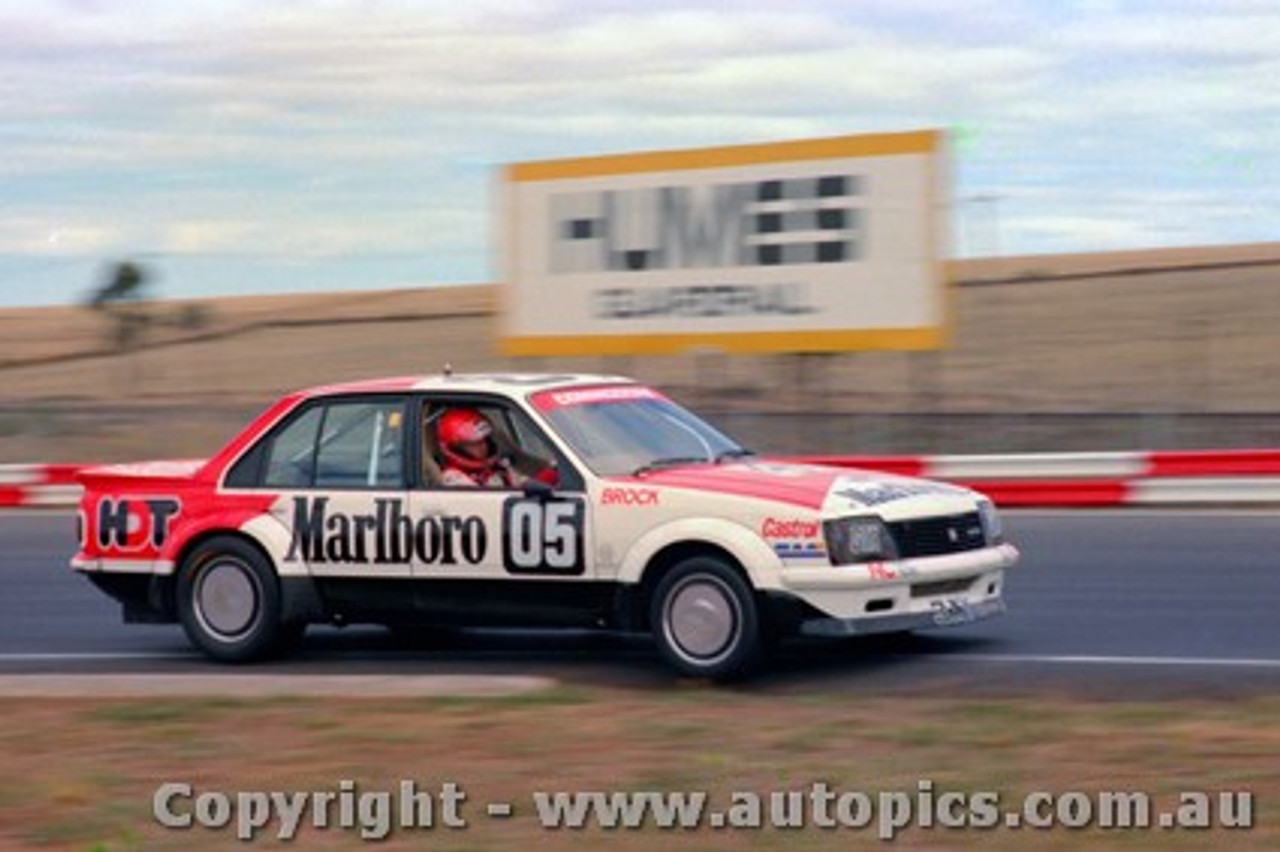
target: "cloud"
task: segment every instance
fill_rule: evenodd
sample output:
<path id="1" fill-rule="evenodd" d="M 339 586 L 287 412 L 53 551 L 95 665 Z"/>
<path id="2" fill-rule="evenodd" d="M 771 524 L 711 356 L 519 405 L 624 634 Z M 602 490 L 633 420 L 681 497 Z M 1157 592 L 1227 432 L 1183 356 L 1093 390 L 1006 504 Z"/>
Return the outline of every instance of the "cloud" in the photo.
<path id="1" fill-rule="evenodd" d="M 58 257 L 70 252 L 81 254 L 94 254 L 108 250 L 119 241 L 122 233 L 108 225 L 97 222 L 57 217 L 51 213 L 45 215 L 24 212 L 0 215 L 0 255 L 26 256 L 37 259 Z"/>
<path id="2" fill-rule="evenodd" d="M 1144 64 L 1174 64 L 1186 67 L 1187 63 L 1213 62 L 1248 63 L 1275 57 L 1277 13 L 1273 3 L 1197 3 L 1190 4 L 1160 4 L 1135 12 L 1116 10 L 1100 21 L 1093 17 L 1078 17 L 1063 32 L 1063 46 L 1069 50 Z"/>
<path id="3" fill-rule="evenodd" d="M 506 161 L 938 126 L 955 128 L 955 193 L 1000 195 L 1007 251 L 1078 250 L 1158 239 L 1179 229 L 1194 242 L 1261 239 L 1280 210 L 1258 187 L 1276 183 L 1280 89 L 1267 84 L 1280 70 L 1273 44 L 1280 17 L 1269 2 L 1035 2 L 876 0 L 847 4 L 811 0 L 772 6 L 746 2 L 414 2 L 410 0 L 250 3 L 246 0 L 49 2 L 13 0 L 0 13 L 7 48 L 0 55 L 0 176 L 7 194 L 0 202 L 0 253 L 151 250 L 173 257 L 224 252 L 265 258 L 406 255 L 488 258 L 494 225 L 494 170 Z M 1148 225 L 1117 194 L 1160 199 L 1181 188 L 1254 213 L 1246 222 L 1201 215 L 1190 225 L 1154 216 Z M 465 279 L 476 280 L 494 272 L 479 265 Z"/>

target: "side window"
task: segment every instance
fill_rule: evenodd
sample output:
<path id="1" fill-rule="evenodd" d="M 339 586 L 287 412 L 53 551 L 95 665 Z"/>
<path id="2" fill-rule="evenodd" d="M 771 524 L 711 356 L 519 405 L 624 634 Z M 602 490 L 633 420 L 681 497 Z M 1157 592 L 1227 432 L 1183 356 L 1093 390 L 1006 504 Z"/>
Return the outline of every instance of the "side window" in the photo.
<path id="1" fill-rule="evenodd" d="M 507 416 L 500 421 L 503 427 L 510 431 L 513 443 L 525 452 L 546 460 L 554 460 L 556 455 L 550 444 L 543 437 L 524 413 L 516 409 L 507 410 Z"/>
<path id="2" fill-rule="evenodd" d="M 333 403 L 326 407 L 317 445 L 314 482 L 317 488 L 405 488 L 404 465 L 404 405 L 401 400 L 394 401 Z"/>
<path id="3" fill-rule="evenodd" d="M 285 488 L 309 487 L 313 479 L 316 438 L 324 411 L 323 406 L 312 407 L 285 427 L 271 442 L 263 483 L 266 487 Z"/>
<path id="4" fill-rule="evenodd" d="M 554 447 L 526 413 L 517 408 L 504 409 L 506 415 L 502 424 L 511 434 L 515 444 L 519 447 L 529 469 L 536 470 L 548 464 L 557 472 L 552 482 L 559 491 L 582 491 L 585 487 L 582 477 L 565 456 Z"/>
<path id="5" fill-rule="evenodd" d="M 503 475 L 502 481 L 484 482 L 491 487 L 517 488 L 525 478 L 536 478 L 565 490 L 580 490 L 584 487 L 581 477 L 545 437 L 524 412 L 509 404 L 481 398 L 430 398 L 425 401 L 422 417 L 423 429 L 423 480 L 430 488 L 449 481 L 452 463 L 444 451 L 439 425 L 447 413 L 461 409 L 473 412 L 486 420 L 493 430 L 488 452 L 504 460 L 511 473 Z"/>

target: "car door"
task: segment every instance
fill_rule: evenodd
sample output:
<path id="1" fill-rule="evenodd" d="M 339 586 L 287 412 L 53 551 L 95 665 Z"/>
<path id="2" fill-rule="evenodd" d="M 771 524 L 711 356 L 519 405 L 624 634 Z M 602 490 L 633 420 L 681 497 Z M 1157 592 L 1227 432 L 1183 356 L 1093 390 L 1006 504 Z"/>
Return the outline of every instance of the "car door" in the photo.
<path id="1" fill-rule="evenodd" d="M 265 448 L 261 487 L 280 492 L 271 514 L 286 528 L 290 542 L 281 567 L 286 574 L 302 565 L 315 580 L 330 609 L 348 618 L 379 617 L 386 611 L 412 610 L 411 588 L 412 558 L 401 520 L 410 512 L 407 478 L 410 445 L 406 442 L 408 401 L 402 396 L 370 395 L 321 399 L 309 403 L 278 428 Z"/>
<path id="2" fill-rule="evenodd" d="M 413 512 L 422 528 L 416 535 L 422 543 L 413 566 L 420 608 L 438 620 L 480 623 L 579 623 L 593 620 L 603 591 L 597 586 L 590 561 L 591 533 L 589 507 L 579 474 L 518 405 L 490 395 L 438 394 L 423 397 L 420 420 L 423 436 L 423 473 L 421 485 L 412 495 Z M 555 485 L 447 486 L 440 483 L 439 470 L 444 461 L 435 427 L 445 412 L 461 407 L 480 413 L 492 426 L 497 450 L 511 455 L 522 476 L 532 478 L 542 469 L 556 469 L 559 482 Z"/>

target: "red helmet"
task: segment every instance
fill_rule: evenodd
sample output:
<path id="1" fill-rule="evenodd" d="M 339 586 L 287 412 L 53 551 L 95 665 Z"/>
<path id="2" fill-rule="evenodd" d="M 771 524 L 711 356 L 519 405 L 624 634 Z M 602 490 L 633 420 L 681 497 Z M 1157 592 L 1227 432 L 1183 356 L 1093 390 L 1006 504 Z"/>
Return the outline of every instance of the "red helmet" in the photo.
<path id="1" fill-rule="evenodd" d="M 492 465 L 495 449 L 491 436 L 493 432 L 492 426 L 485 417 L 473 409 L 451 409 L 441 417 L 438 426 L 439 447 L 448 462 L 466 471 L 475 472 L 484 471 Z M 486 450 L 483 457 L 477 458 L 461 450 L 457 445 L 474 442 L 486 442 Z"/>

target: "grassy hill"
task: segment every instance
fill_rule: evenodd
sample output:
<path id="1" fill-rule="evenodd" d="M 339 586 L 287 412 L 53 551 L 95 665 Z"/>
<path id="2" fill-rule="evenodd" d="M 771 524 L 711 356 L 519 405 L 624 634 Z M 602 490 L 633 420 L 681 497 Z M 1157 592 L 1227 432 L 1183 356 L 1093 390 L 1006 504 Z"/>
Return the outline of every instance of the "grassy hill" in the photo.
<path id="1" fill-rule="evenodd" d="M 195 328 L 178 324 L 190 304 L 167 300 L 146 305 L 153 321 L 140 347 L 123 355 L 111 345 L 109 319 L 80 306 L 0 311 L 0 461 L 105 459 L 208 454 L 270 400 L 295 387 L 377 375 L 436 372 L 448 364 L 461 371 L 536 369 L 621 372 L 650 381 L 768 445 L 787 451 L 917 451 L 1119 447 L 1137 444 L 1232 444 L 1280 441 L 1270 425 L 1280 411 L 1280 286 L 1280 244 L 1078 255 L 994 258 L 953 263 L 955 317 L 950 347 L 942 352 L 731 357 L 706 352 L 665 358 L 508 359 L 495 353 L 501 290 L 493 285 L 350 293 L 226 298 L 200 303 L 207 321 Z M 1036 423 L 1036 438 L 1018 434 Z"/>

